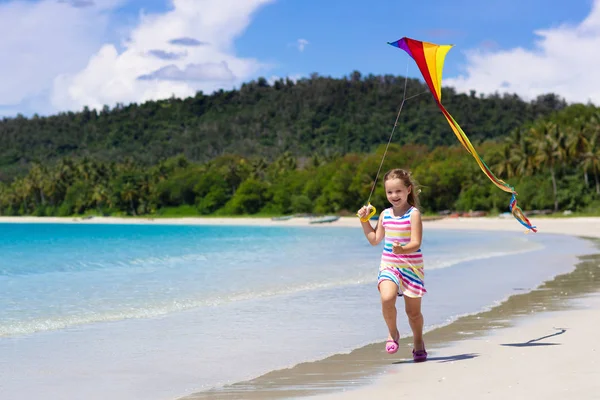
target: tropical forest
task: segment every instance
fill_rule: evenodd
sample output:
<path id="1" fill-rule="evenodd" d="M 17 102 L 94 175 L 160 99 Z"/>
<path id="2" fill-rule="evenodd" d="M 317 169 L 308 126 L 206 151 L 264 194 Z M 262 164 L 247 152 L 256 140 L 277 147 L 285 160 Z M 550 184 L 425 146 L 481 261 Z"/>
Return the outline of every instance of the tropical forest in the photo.
<path id="1" fill-rule="evenodd" d="M 0 119 L 0 215 L 71 216 L 273 216 L 295 214 L 353 215 L 367 200 L 373 188 L 371 203 L 380 210 L 387 206 L 381 176 L 388 168 L 408 168 L 420 188 L 420 206 L 425 214 L 478 211 L 490 213 L 507 213 L 511 194 L 498 189 L 481 170 L 472 155 L 460 144 L 423 82 L 401 76 L 364 76 L 356 71 L 340 79 L 315 75 L 299 80 L 282 79 L 272 82 L 259 78 L 233 90 L 134 104 L 123 104 L 46 116 L 19 116 Z M 480 95 L 475 92 L 460 93 L 446 86 L 442 92 L 442 102 L 463 129 L 478 153 L 495 175 L 517 190 L 519 206 L 527 213 L 553 213 L 600 214 L 600 109 L 592 104 L 569 104 L 551 92 L 527 101 L 511 94 Z M 385 157 L 378 180 L 374 183 L 384 152 Z"/>

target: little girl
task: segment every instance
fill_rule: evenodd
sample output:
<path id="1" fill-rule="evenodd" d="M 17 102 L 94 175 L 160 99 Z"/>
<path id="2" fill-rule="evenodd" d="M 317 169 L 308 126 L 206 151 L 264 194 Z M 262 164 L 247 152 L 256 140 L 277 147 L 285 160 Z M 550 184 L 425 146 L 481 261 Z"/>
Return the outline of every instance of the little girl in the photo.
<path id="1" fill-rule="evenodd" d="M 423 339 L 423 317 L 421 311 L 421 298 L 426 292 L 424 285 L 424 267 L 421 249 L 422 231 L 421 213 L 418 209 L 418 190 L 412 180 L 409 172 L 401 169 L 392 169 L 385 174 L 383 179 L 386 196 L 392 207 L 385 209 L 381 214 L 374 230 L 369 221 L 361 222 L 367 240 L 374 246 L 385 238 L 378 276 L 378 288 L 381 298 L 383 316 L 389 331 L 389 337 L 386 343 L 386 351 L 391 354 L 398 352 L 399 333 L 397 326 L 396 298 L 400 296 L 404 297 L 405 309 L 414 338 L 413 361 L 418 362 L 424 361 L 428 358 Z M 358 212 L 359 218 L 364 219 L 369 213 L 370 209 L 364 205 Z"/>

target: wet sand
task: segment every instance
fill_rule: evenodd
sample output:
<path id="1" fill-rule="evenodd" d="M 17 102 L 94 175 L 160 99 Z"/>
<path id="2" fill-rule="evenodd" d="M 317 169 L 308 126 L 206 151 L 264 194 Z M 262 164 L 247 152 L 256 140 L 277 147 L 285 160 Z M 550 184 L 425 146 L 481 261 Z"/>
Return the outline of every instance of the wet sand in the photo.
<path id="1" fill-rule="evenodd" d="M 548 347 L 548 352 L 557 351 L 561 353 L 547 355 L 560 371 L 566 367 L 574 373 L 589 364 L 562 364 L 563 358 L 573 354 L 590 351 L 589 341 L 577 342 L 582 330 L 597 336 L 600 325 L 591 323 L 600 313 L 600 301 L 587 299 L 600 292 L 600 254 L 581 256 L 573 272 L 558 276 L 530 292 L 512 296 L 506 301 L 488 311 L 460 318 L 451 324 L 428 331 L 425 335 L 429 356 L 428 363 L 414 364 L 410 355 L 412 341 L 410 337 L 401 340 L 399 352 L 394 356 L 386 355 L 382 343 L 372 344 L 355 350 L 348 354 L 339 354 L 320 361 L 304 363 L 289 369 L 274 371 L 252 380 L 209 391 L 192 394 L 179 400 L 222 399 L 280 399 L 322 395 L 323 399 L 355 399 L 393 397 L 418 394 L 420 398 L 439 398 L 438 394 L 448 396 L 453 385 L 445 375 L 461 379 L 461 384 L 472 385 L 470 391 L 471 397 L 459 397 L 478 399 L 490 394 L 491 387 L 475 382 L 484 381 L 490 373 L 497 374 L 496 380 L 507 387 L 517 384 L 512 374 L 504 377 L 516 363 L 523 367 L 522 361 L 536 361 L 534 354 L 526 357 L 521 348 Z M 521 393 L 515 398 L 529 398 L 538 392 L 519 392 L 515 389 L 502 395 Z M 432 384 L 447 381 L 443 391 L 438 393 Z M 509 358 L 502 370 L 497 364 L 496 358 Z M 547 344 L 555 342 L 560 344 L 566 338 L 571 338 L 562 347 Z M 590 310 L 576 311 L 585 304 L 593 306 Z M 432 389 L 432 397 L 424 396 L 423 391 Z M 567 382 L 556 382 L 564 389 L 569 386 Z M 531 385 L 524 385 L 521 378 L 521 387 L 531 391 Z M 567 325 L 565 333 L 557 329 Z M 597 368 L 592 380 L 600 375 Z M 597 246 L 600 253 L 600 241 L 594 240 Z M 565 395 L 562 389 L 554 394 Z M 453 364 L 451 371 L 444 368 Z M 589 368 L 579 373 L 590 373 Z"/>

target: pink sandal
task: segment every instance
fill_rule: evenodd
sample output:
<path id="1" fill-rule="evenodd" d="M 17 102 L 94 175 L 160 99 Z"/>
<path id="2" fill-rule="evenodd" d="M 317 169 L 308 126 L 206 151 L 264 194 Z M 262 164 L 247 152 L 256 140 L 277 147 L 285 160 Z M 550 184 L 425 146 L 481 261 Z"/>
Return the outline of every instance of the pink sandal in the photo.
<path id="1" fill-rule="evenodd" d="M 389 354 L 393 354 L 397 352 L 399 348 L 399 344 L 398 344 L 397 340 L 393 340 L 391 339 L 386 341 L 386 352 Z"/>

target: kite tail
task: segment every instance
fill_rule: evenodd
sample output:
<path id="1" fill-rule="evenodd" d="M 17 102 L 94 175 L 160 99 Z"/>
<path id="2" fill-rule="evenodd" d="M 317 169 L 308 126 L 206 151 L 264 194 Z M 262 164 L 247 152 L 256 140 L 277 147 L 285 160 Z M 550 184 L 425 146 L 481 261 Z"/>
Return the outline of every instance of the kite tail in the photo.
<path id="1" fill-rule="evenodd" d="M 524 226 L 533 232 L 537 232 L 536 227 L 531 225 L 530 221 L 527 218 L 523 213 L 521 208 L 517 205 L 516 192 L 513 192 L 510 203 L 509 207 L 514 217 Z"/>
<path id="2" fill-rule="evenodd" d="M 484 161 L 478 154 L 474 147 L 460 126 L 448 112 L 442 104 L 438 100 L 436 102 L 446 118 L 452 129 L 460 142 L 470 154 L 474 157 L 480 168 L 495 185 L 504 191 L 512 194 L 512 196 L 509 204 L 509 208 L 513 216 L 524 226 L 533 232 L 537 232 L 536 227 L 531 225 L 530 221 L 525 216 L 521 209 L 517 204 L 516 196 L 518 195 L 514 188 L 504 181 L 498 178 L 494 174 Z"/>

